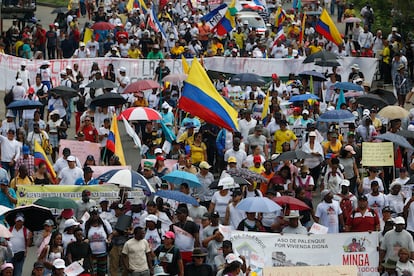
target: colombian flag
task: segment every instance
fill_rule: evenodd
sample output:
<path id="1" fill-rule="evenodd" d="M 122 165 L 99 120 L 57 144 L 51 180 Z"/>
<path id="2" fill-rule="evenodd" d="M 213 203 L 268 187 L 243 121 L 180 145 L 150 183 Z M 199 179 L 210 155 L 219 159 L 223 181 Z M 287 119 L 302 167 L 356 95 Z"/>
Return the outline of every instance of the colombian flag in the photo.
<path id="1" fill-rule="evenodd" d="M 225 99 L 218 93 L 201 64 L 197 59 L 194 59 L 191 66 L 187 80 L 185 81 L 182 94 L 179 100 L 179 108 L 180 108 L 205 121 L 229 130 L 238 130 L 238 123 L 237 119 L 238 115 L 237 111 L 227 103 Z"/>
<path id="2" fill-rule="evenodd" d="M 277 9 L 275 18 L 276 18 L 275 26 L 278 27 L 283 24 L 283 23 L 286 19 L 286 14 L 284 10 L 283 11 L 282 7 L 278 7 L 278 9 Z"/>
<path id="3" fill-rule="evenodd" d="M 41 145 L 35 140 L 34 143 L 34 153 L 35 165 L 37 166 L 41 163 L 45 163 L 46 165 L 47 170 L 55 182 L 57 176 L 52 165 L 49 160 Z"/>
<path id="4" fill-rule="evenodd" d="M 235 16 L 238 11 L 238 9 L 236 6 L 236 0 L 232 0 L 232 1 L 229 5 L 227 10 L 224 16 L 217 25 L 216 27 L 216 31 L 219 36 L 223 36 L 227 33 L 231 32 L 236 26 L 235 21 Z"/>
<path id="5" fill-rule="evenodd" d="M 336 26 L 329 15 L 326 9 L 324 9 L 321 14 L 315 28 L 317 32 L 321 34 L 328 40 L 338 45 L 342 44 L 343 40 Z"/>
<path id="6" fill-rule="evenodd" d="M 110 130 L 108 137 L 106 146 L 108 150 L 109 150 L 119 157 L 120 164 L 124 166 L 126 164 L 121 141 L 118 129 L 117 117 L 114 113 L 112 120 Z"/>
<path id="7" fill-rule="evenodd" d="M 183 72 L 184 74 L 188 74 L 189 73 L 189 69 L 190 67 L 186 59 L 183 55 L 181 55 L 182 63 Z"/>

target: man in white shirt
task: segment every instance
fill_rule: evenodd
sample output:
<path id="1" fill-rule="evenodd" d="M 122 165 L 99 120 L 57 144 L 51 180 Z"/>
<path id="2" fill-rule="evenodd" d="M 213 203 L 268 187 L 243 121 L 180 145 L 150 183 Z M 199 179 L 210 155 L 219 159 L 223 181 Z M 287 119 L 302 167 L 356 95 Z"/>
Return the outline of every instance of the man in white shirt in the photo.
<path id="1" fill-rule="evenodd" d="M 124 67 L 120 67 L 119 72 L 120 76 L 118 77 L 117 78 L 118 83 L 119 81 L 118 93 L 122 94 L 125 89 L 130 83 L 130 79 L 127 75 L 126 77 L 126 68 Z"/>
<path id="2" fill-rule="evenodd" d="M 89 51 L 91 59 L 92 58 L 94 58 L 100 56 L 98 55 L 99 51 L 99 44 L 95 39 L 94 34 L 93 36 L 92 34 L 91 39 L 88 43 L 87 41 L 86 47 Z"/>
<path id="3" fill-rule="evenodd" d="M 0 135 L 1 160 L 1 164 L 2 168 L 9 172 L 11 178 L 15 176 L 15 170 L 14 168 L 17 160 L 19 159 L 20 155 L 20 147 L 21 149 L 20 143 L 16 140 L 15 139 L 15 131 L 11 129 L 9 129 L 7 133 L 7 137 Z"/>
<path id="4" fill-rule="evenodd" d="M 60 185 L 75 185 L 76 180 L 83 177 L 83 171 L 80 167 L 76 167 L 76 158 L 73 156 L 68 156 L 67 159 L 68 167 L 62 169 L 58 176 L 58 181 Z"/>
<path id="5" fill-rule="evenodd" d="M 369 49 L 372 46 L 374 37 L 373 38 L 373 34 L 370 32 L 369 32 L 367 24 L 366 26 L 365 24 L 363 32 L 361 32 L 358 38 L 358 42 L 361 48 Z"/>
<path id="6" fill-rule="evenodd" d="M 90 56 L 90 51 L 84 46 L 86 46 L 84 42 L 80 42 L 79 44 L 79 48 L 75 50 L 74 55 L 73 53 L 73 58 L 89 58 Z"/>
<path id="7" fill-rule="evenodd" d="M 69 166 L 68 165 L 67 159 L 71 154 L 71 152 L 69 148 L 64 148 L 62 153 L 63 155 L 63 156 L 57 159 L 53 167 L 57 175 L 59 175 L 62 169 Z M 80 168 L 81 168 L 81 164 L 79 160 L 75 156 L 76 162 L 76 166 Z"/>
<path id="8" fill-rule="evenodd" d="M 20 100 L 24 100 L 23 99 L 26 93 L 26 90 L 24 86 L 23 85 L 23 80 L 20 78 L 19 77 L 16 81 L 16 86 L 15 84 L 12 88 L 13 98 L 14 101 Z"/>
<path id="9" fill-rule="evenodd" d="M 241 168 L 245 162 L 247 157 L 246 151 L 241 148 L 240 147 L 241 142 L 240 138 L 237 138 L 237 137 L 233 139 L 233 148 L 230 149 L 225 152 L 224 157 L 224 161 L 230 163 L 229 159 L 233 156 L 232 160 L 235 159 L 236 159 L 237 164 L 237 168 Z"/>
<path id="10" fill-rule="evenodd" d="M 315 216 L 315 222 L 328 227 L 328 233 L 339 233 L 340 226 L 344 229 L 345 226 L 343 218 L 342 211 L 338 202 L 333 200 L 333 195 L 330 190 L 324 189 L 321 193 L 322 202 L 317 205 Z"/>
<path id="11" fill-rule="evenodd" d="M 244 113 L 244 119 L 241 119 L 239 122 L 239 129 L 243 139 L 247 139 L 249 132 L 250 129 L 256 126 L 257 122 L 257 120 L 253 119 L 251 116 L 251 110 L 247 109 Z"/>
<path id="12" fill-rule="evenodd" d="M 21 66 L 20 70 L 18 70 L 16 75 L 16 79 L 20 79 L 19 78 L 23 80 L 23 85 L 25 89 L 28 89 L 30 86 L 30 77 L 29 72 L 30 71 L 26 70 L 26 63 L 24 62 L 22 62 L 20 66 Z"/>

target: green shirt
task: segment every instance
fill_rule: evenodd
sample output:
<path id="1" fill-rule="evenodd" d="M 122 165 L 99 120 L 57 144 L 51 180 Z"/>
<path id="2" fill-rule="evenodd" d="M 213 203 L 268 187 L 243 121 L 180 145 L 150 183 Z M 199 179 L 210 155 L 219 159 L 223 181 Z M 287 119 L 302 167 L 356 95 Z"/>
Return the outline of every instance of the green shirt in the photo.
<path id="1" fill-rule="evenodd" d="M 150 51 L 147 56 L 147 59 L 162 59 L 164 58 L 162 53 L 163 52 L 159 51 L 156 53 L 152 51 Z"/>

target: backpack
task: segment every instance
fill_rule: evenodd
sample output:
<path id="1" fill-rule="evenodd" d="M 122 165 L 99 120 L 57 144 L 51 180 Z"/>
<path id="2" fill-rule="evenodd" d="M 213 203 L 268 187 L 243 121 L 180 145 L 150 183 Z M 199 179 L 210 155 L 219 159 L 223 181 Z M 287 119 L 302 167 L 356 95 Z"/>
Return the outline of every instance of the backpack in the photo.
<path id="1" fill-rule="evenodd" d="M 14 101 L 14 97 L 13 90 L 14 86 L 12 86 L 12 88 L 5 94 L 4 99 L 4 103 L 6 107 Z"/>
<path id="2" fill-rule="evenodd" d="M 370 10 L 369 9 L 366 13 L 366 16 L 369 23 L 372 24 L 374 21 L 374 15 L 372 11 Z"/>
<path id="3" fill-rule="evenodd" d="M 354 210 L 353 209 L 353 205 L 351 201 L 349 196 L 342 197 L 342 195 L 340 195 L 342 199 L 340 202 L 340 207 L 343 213 L 344 220 L 346 220 L 351 214 Z"/>

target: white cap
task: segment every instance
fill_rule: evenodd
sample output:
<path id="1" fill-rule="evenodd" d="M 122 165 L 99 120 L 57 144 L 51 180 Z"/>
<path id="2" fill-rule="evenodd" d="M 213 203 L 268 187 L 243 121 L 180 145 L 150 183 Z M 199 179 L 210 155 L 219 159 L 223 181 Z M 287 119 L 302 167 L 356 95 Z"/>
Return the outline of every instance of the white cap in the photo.
<path id="1" fill-rule="evenodd" d="M 335 110 L 335 107 L 333 106 L 329 106 L 328 108 L 327 106 L 327 111 L 331 111 Z"/>
<path id="2" fill-rule="evenodd" d="M 349 187 L 350 185 L 350 181 L 345 179 L 341 181 L 340 185 L 343 186 Z"/>
<path id="3" fill-rule="evenodd" d="M 368 109 L 364 109 L 363 112 L 363 116 L 369 116 L 370 115 L 370 111 Z"/>
<path id="4" fill-rule="evenodd" d="M 162 109 L 169 109 L 170 105 L 166 102 L 165 101 L 162 105 Z"/>
<path id="5" fill-rule="evenodd" d="M 24 61 L 22 62 L 21 62 L 20 66 L 27 66 L 26 62 Z"/>
<path id="6" fill-rule="evenodd" d="M 227 264 L 230 264 L 236 261 L 240 263 L 241 264 L 243 264 L 243 260 L 239 257 L 233 253 L 229 253 L 231 254 L 228 254 L 225 258 Z"/>
<path id="7" fill-rule="evenodd" d="M 309 111 L 305 109 L 302 111 L 302 114 L 306 114 L 309 115 Z"/>
<path id="8" fill-rule="evenodd" d="M 65 269 L 66 268 L 65 263 L 66 262 L 62 259 L 55 259 L 53 262 L 53 267 L 57 268 L 58 269 L 63 269 L 61 268 Z"/>
<path id="9" fill-rule="evenodd" d="M 24 217 L 21 215 L 17 215 L 15 219 L 15 221 L 20 221 L 24 222 Z"/>
<path id="10" fill-rule="evenodd" d="M 155 225 L 158 221 L 158 217 L 155 215 L 151 215 L 153 214 L 149 215 L 145 218 L 145 221 L 150 221 L 155 223 Z"/>
<path id="11" fill-rule="evenodd" d="M 399 216 L 399 217 L 394 218 L 394 224 L 397 224 L 395 225 L 400 224 L 405 224 L 405 220 L 404 218 Z"/>
<path id="12" fill-rule="evenodd" d="M 20 78 L 19 77 L 16 81 L 17 84 L 23 84 L 23 80 Z"/>
<path id="13" fill-rule="evenodd" d="M 50 62 L 48 61 L 43 61 L 41 65 L 43 66 L 48 65 L 50 65 Z"/>
<path id="14" fill-rule="evenodd" d="M 55 22 L 54 25 L 54 26 L 59 27 L 59 23 Z"/>
<path id="15" fill-rule="evenodd" d="M 64 224 L 65 229 L 66 228 L 74 226 L 78 226 L 80 224 L 73 219 L 71 218 L 69 219 L 67 219 Z"/>
<path id="16" fill-rule="evenodd" d="M 161 148 L 157 148 L 154 150 L 154 154 L 162 154 L 163 152 Z"/>
<path id="17" fill-rule="evenodd" d="M 119 70 L 121 72 L 126 72 L 126 68 L 124 67 L 120 67 Z"/>
<path id="18" fill-rule="evenodd" d="M 77 159 L 73 156 L 71 155 L 67 157 L 67 161 L 71 162 L 75 162 L 76 160 Z"/>
<path id="19" fill-rule="evenodd" d="M 80 42 L 79 45 L 79 47 L 81 47 L 85 46 L 85 43 L 84 42 Z"/>
<path id="20" fill-rule="evenodd" d="M 110 203 L 109 202 L 109 200 L 107 198 L 103 197 L 101 197 L 99 201 L 99 203 L 106 202 Z"/>
<path id="21" fill-rule="evenodd" d="M 310 131 L 308 136 L 311 137 L 316 137 L 317 135 L 315 131 L 311 131 L 311 133 Z"/>
<path id="22" fill-rule="evenodd" d="M 394 32 L 398 31 L 397 27 L 392 27 L 392 31 L 396 31 Z"/>
<path id="23" fill-rule="evenodd" d="M 64 70 L 63 69 L 60 73 L 60 75 L 67 75 L 66 71 Z"/>

